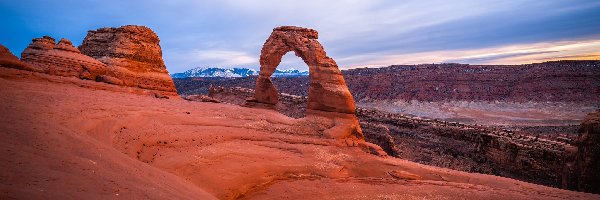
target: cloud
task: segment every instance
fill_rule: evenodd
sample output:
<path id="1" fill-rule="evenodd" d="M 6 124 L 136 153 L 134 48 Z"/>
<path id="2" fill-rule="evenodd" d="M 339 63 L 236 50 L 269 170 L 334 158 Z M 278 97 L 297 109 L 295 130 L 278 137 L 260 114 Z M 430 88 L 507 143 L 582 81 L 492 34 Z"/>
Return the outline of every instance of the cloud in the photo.
<path id="1" fill-rule="evenodd" d="M 415 53 L 385 55 L 377 54 L 368 54 L 357 56 L 352 56 L 339 59 L 341 62 L 358 63 L 355 65 L 351 65 L 343 66 L 343 68 L 370 67 L 378 67 L 390 65 L 390 63 L 397 64 L 413 64 L 436 63 L 447 63 L 454 62 L 474 64 L 519 64 L 566 59 L 599 59 L 600 39 L 595 39 L 591 40 L 583 40 L 530 43 L 499 46 L 495 47 L 471 49 L 467 50 L 453 50 L 431 51 Z"/>
<path id="2" fill-rule="evenodd" d="M 528 0 L 458 0 L 450 2 L 443 0 L 402 0 L 345 0 L 331 1 L 309 0 L 265 0 L 257 1 L 235 0 L 207 1 L 183 0 L 162 1 L 158 0 L 134 0 L 128 1 L 106 0 L 92 0 L 88 1 L 64 0 L 54 3 L 69 12 L 57 12 L 41 0 L 25 0 L 21 1 L 0 1 L 0 22 L 8 26 L 0 26 L 0 42 L 17 54 L 26 47 L 33 37 L 48 35 L 58 38 L 65 37 L 79 44 L 88 30 L 103 27 L 136 24 L 149 26 L 159 35 L 167 69 L 175 72 L 198 66 L 236 67 L 243 65 L 257 66 L 261 47 L 273 28 L 282 25 L 293 25 L 313 28 L 319 31 L 321 42 L 330 57 L 334 58 L 340 66 L 347 67 L 365 65 L 376 65 L 381 66 L 406 63 L 428 63 L 446 61 L 458 61 L 478 63 L 506 62 L 531 62 L 537 59 L 566 56 L 574 57 L 593 54 L 588 50 L 549 52 L 542 50 L 511 53 L 503 49 L 496 55 L 484 56 L 485 52 L 473 52 L 482 49 L 494 50 L 506 46 L 600 39 L 600 2 L 593 0 L 556 0 L 550 1 Z M 303 64 L 293 57 L 288 62 L 286 57 L 281 67 L 296 67 Z"/>

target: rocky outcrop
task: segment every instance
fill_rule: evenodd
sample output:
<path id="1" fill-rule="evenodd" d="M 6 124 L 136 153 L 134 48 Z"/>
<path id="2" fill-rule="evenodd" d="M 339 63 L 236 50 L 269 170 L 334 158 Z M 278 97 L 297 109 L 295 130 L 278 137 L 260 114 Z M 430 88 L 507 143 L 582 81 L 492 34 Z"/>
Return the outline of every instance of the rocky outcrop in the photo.
<path id="1" fill-rule="evenodd" d="M 600 175 L 598 171 L 600 168 L 600 110 L 596 111 L 596 112 L 588 114 L 580 126 L 579 134 L 576 142 L 577 150 L 569 158 L 571 162 L 567 163 L 565 166 L 563 181 L 563 188 L 593 193 L 600 194 Z"/>
<path id="2" fill-rule="evenodd" d="M 109 66 L 109 70 L 106 75 L 101 77 L 102 81 L 133 87 L 171 92 L 176 92 L 173 82 L 169 75 L 163 60 L 158 36 L 149 28 L 142 26 L 129 25 L 116 28 L 103 28 L 93 31 L 89 31 L 79 49 L 84 54 L 90 56 Z"/>
<path id="3" fill-rule="evenodd" d="M 571 155 L 570 149 L 574 148 L 570 143 L 542 138 L 523 132 L 517 132 L 509 130 L 483 126 L 471 125 L 414 117 L 371 109 L 357 108 L 357 114 L 367 138 L 372 138 L 384 134 L 389 134 L 394 139 L 397 149 L 397 157 L 429 165 L 464 171 L 496 175 L 554 187 L 561 187 L 561 183 L 563 166 L 567 161 L 566 157 Z M 374 142 L 385 148 L 385 142 Z"/>
<path id="4" fill-rule="evenodd" d="M 284 54 L 288 52 L 292 51 L 304 61 L 309 67 L 311 83 L 308 90 L 308 109 L 332 112 L 346 113 L 353 114 L 355 107 L 354 101 L 347 87 L 343 77 L 335 61 L 327 56 L 323 48 L 317 39 L 318 35 L 317 30 L 288 26 L 282 26 L 274 29 L 271 35 L 265 43 L 261 52 L 260 62 L 261 66 L 260 71 L 256 86 L 256 101 L 261 103 L 272 104 L 276 104 L 278 100 L 277 95 L 277 91 L 271 81 L 270 77 L 278 66 Z"/>
<path id="5" fill-rule="evenodd" d="M 392 137 L 391 132 L 387 126 L 375 123 L 370 123 L 364 121 L 360 123 L 362 129 L 365 136 L 365 141 L 373 143 L 379 145 L 388 155 L 392 156 L 397 157 L 401 154 L 400 149 L 396 145 L 395 139 Z"/>
<path id="6" fill-rule="evenodd" d="M 19 60 L 19 58 L 12 54 L 7 48 L 2 45 L 0 45 L 0 67 L 13 68 L 24 70 L 34 71 L 35 69 Z"/>
<path id="7" fill-rule="evenodd" d="M 353 99 L 346 85 L 343 77 L 334 60 L 327 56 L 322 46 L 318 41 L 318 32 L 312 29 L 290 26 L 282 26 L 274 29 L 272 33 L 263 46 L 260 58 L 260 73 L 256 83 L 256 89 L 255 98 L 247 102 L 249 106 L 265 105 L 272 108 L 278 103 L 278 93 L 270 78 L 286 53 L 292 51 L 304 61 L 309 67 L 309 75 L 311 82 L 308 92 L 307 114 L 312 117 L 317 116 L 334 119 L 334 127 L 323 132 L 323 136 L 331 138 L 356 138 L 360 140 L 364 138 L 357 120 L 354 114 L 355 104 Z M 317 122 L 321 119 L 315 119 Z"/>
<path id="8" fill-rule="evenodd" d="M 31 44 L 22 52 L 21 57 L 22 61 L 28 64 L 32 67 L 30 71 L 40 72 L 52 75 L 71 77 L 76 77 L 84 79 L 96 80 L 101 75 L 106 73 L 106 65 L 88 56 L 81 54 L 72 44 L 68 39 L 61 39 L 56 45 L 54 39 L 48 36 L 43 36 L 45 37 L 33 39 Z"/>

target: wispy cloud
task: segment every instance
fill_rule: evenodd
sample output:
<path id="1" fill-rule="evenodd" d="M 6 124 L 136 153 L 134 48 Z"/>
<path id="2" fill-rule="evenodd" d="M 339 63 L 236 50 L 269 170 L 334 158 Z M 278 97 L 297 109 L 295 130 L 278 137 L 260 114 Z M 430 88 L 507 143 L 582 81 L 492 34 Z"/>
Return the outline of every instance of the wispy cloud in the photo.
<path id="1" fill-rule="evenodd" d="M 600 40 L 583 40 L 581 41 L 562 41 L 552 42 L 530 43 L 484 48 L 465 50 L 453 50 L 433 51 L 414 53 L 391 55 L 368 54 L 364 55 L 347 57 L 340 59 L 343 62 L 360 63 L 356 65 L 343 66 L 344 68 L 367 67 L 377 67 L 389 65 L 389 63 L 402 64 L 446 63 L 452 62 L 476 64 L 518 64 L 566 59 L 600 59 L 599 53 L 600 51 Z"/>
<path id="2" fill-rule="evenodd" d="M 550 1 L 528 0 L 458 0 L 450 2 L 443 0 L 346 0 L 332 1 L 310 0 L 265 0 L 257 1 L 235 0 L 208 1 L 182 0 L 163 1 L 159 0 L 132 1 L 102 0 L 79 1 L 75 0 L 60 0 L 61 9 L 70 11 L 58 13 L 41 0 L 0 1 L 0 22 L 6 26 L 0 26 L 0 43 L 7 45 L 14 53 L 19 54 L 33 37 L 48 35 L 58 38 L 66 37 L 78 45 L 88 30 L 101 27 L 134 24 L 149 26 L 160 36 L 167 68 L 174 72 L 197 66 L 244 67 L 258 67 L 258 59 L 262 45 L 274 26 L 293 25 L 313 28 L 319 31 L 321 42 L 330 56 L 344 68 L 367 65 L 382 66 L 406 63 L 412 64 L 454 61 L 474 63 L 524 63 L 562 58 L 580 58 L 586 55 L 596 55 L 591 46 L 571 47 L 561 41 L 580 44 L 576 41 L 590 41 L 600 39 L 600 2 L 593 0 L 556 0 Z M 291 56 L 282 62 L 281 67 L 305 66 L 300 59 Z M 564 46 L 562 50 L 552 49 L 548 46 L 528 49 L 531 44 L 546 44 Z M 504 49 L 514 46 L 519 49 Z"/>

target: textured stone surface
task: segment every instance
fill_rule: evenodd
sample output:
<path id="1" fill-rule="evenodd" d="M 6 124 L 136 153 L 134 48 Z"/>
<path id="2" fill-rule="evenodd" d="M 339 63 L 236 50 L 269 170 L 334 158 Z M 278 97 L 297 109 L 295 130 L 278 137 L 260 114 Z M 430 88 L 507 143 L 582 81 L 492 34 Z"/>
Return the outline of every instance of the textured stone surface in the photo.
<path id="1" fill-rule="evenodd" d="M 581 125 L 578 138 L 576 142 L 577 150 L 574 157 L 572 157 L 573 162 L 567 164 L 569 178 L 564 179 L 563 186 L 580 191 L 600 194 L 600 172 L 599 174 L 600 166 L 600 110 L 597 111 L 589 114 L 584 120 Z"/>
<path id="2" fill-rule="evenodd" d="M 29 64 L 33 69 L 33 71 L 45 73 L 53 75 L 78 77 L 84 79 L 96 80 L 100 76 L 106 73 L 107 66 L 91 57 L 81 54 L 72 44 L 69 40 L 62 38 L 57 45 L 54 39 L 48 36 L 43 36 L 45 37 L 33 39 L 31 44 L 22 52 L 21 57 L 22 61 Z"/>
<path id="3" fill-rule="evenodd" d="M 278 102 L 278 92 L 271 80 L 270 76 L 274 73 L 282 58 L 286 53 L 292 51 L 304 61 L 309 67 L 309 75 L 311 82 L 309 87 L 307 108 L 306 112 L 307 116 L 318 115 L 334 119 L 334 126 L 321 134 L 329 138 L 352 138 L 363 140 L 364 137 L 354 113 L 355 107 L 355 103 L 346 85 L 343 77 L 335 61 L 327 56 L 323 48 L 317 39 L 318 35 L 317 31 L 305 28 L 288 26 L 274 28 L 272 33 L 263 46 L 260 58 L 260 73 L 256 83 L 256 87 L 255 98 L 249 101 L 246 105 L 256 107 L 265 107 L 275 109 Z"/>
<path id="4" fill-rule="evenodd" d="M 317 110 L 330 112 L 347 113 L 354 114 L 355 106 L 354 101 L 347 87 L 343 77 L 334 60 L 327 56 L 323 48 L 317 39 L 318 35 L 316 30 L 290 26 L 283 26 L 274 29 L 272 33 L 265 43 L 261 51 L 260 62 L 261 67 L 259 77 L 256 84 L 256 101 L 268 104 L 276 104 L 278 100 L 276 88 L 272 84 L 270 77 L 273 73 L 281 61 L 282 56 L 288 52 L 292 51 L 304 61 L 309 67 L 311 83 L 309 87 L 307 108 L 310 110 Z"/>
<path id="5" fill-rule="evenodd" d="M 556 138 L 538 137 L 538 135 L 527 132 L 504 129 L 421 118 L 358 107 L 355 114 L 358 118 L 366 142 L 377 144 L 389 155 L 428 165 L 470 172 L 497 175 L 554 187 L 561 187 L 561 179 L 566 178 L 563 172 L 563 166 L 569 161 L 566 157 L 575 156 L 573 142 L 570 138 Z M 245 88 L 234 88 L 212 87 L 209 94 L 212 98 L 228 103 L 240 105 L 248 98 L 253 96 L 253 90 Z M 301 97 L 287 98 L 292 95 L 280 93 L 280 100 L 275 110 L 292 117 L 298 110 L 297 105 L 303 105 L 299 101 L 306 103 L 307 99 Z M 348 130 L 342 128 L 335 131 L 326 131 L 326 134 L 348 134 Z M 562 187 L 574 190 L 578 190 L 575 186 L 571 187 Z M 565 180 L 572 185 L 576 183 L 571 180 Z"/>
<path id="6" fill-rule="evenodd" d="M 387 154 L 397 153 L 397 157 L 424 164 L 463 171 L 496 175 L 554 187 L 561 187 L 562 172 L 567 156 L 571 155 L 569 150 L 575 147 L 571 144 L 547 138 L 540 138 L 525 132 L 519 132 L 491 127 L 463 124 L 438 120 L 426 119 L 381 111 L 373 109 L 358 108 L 356 113 L 361 123 L 365 136 L 369 141 L 380 145 L 386 150 L 388 142 L 380 140 L 371 140 L 383 134 L 388 134 L 392 137 L 397 149 Z"/>
<path id="7" fill-rule="evenodd" d="M 79 49 L 84 54 L 93 57 L 109 66 L 109 71 L 104 79 L 110 80 L 127 86 L 138 87 L 148 89 L 175 92 L 175 87 L 172 80 L 169 75 L 163 60 L 158 36 L 149 28 L 142 26 L 129 25 L 116 28 L 101 28 L 94 31 L 89 31 Z"/>
<path id="8" fill-rule="evenodd" d="M 462 100 L 469 101 L 499 101 L 522 102 L 537 101 L 600 102 L 600 61 L 594 61 L 558 61 L 520 65 L 478 65 L 456 64 L 395 65 L 382 68 L 363 68 L 347 70 L 343 72 L 351 92 L 357 102 L 384 100 L 390 100 L 395 101 L 399 100 L 440 101 Z"/>
<path id="9" fill-rule="evenodd" d="M 167 100 L 106 90 L 91 89 L 71 84 L 55 84 L 45 80 L 24 78 L 0 78 L 0 138 L 1 164 L 0 199 L 263 199 L 517 199 L 600 199 L 599 195 L 556 189 L 495 176 L 462 172 L 419 164 L 391 157 L 383 158 L 363 152 L 358 147 L 368 148 L 370 152 L 378 151 L 377 147 L 351 140 L 324 139 L 308 133 L 319 127 L 306 123 L 306 119 L 292 119 L 271 110 L 248 108 L 224 104 L 185 101 L 176 99 Z M 99 84 L 107 86 L 116 86 L 67 77 L 51 76 L 55 78 L 71 79 L 84 84 Z M 2 68 L 0 76 L 4 76 L 6 71 L 27 72 L 22 70 Z"/>
<path id="10" fill-rule="evenodd" d="M 0 45 L 0 67 L 14 68 L 19 69 L 25 70 L 34 71 L 35 69 L 26 64 L 19 60 L 19 58 L 12 54 L 7 48 L 2 45 Z"/>

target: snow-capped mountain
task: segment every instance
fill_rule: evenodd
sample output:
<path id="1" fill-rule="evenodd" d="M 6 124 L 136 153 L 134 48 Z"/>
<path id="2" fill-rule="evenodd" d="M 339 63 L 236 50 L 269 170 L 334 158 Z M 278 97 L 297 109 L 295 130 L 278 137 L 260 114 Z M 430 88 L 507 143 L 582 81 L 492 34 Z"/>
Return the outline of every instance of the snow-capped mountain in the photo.
<path id="1" fill-rule="evenodd" d="M 243 68 L 234 68 L 228 69 L 222 68 L 208 67 L 206 68 L 200 67 L 194 68 L 181 73 L 177 73 L 171 74 L 172 79 L 173 78 L 201 77 L 245 77 L 259 74 L 259 72 L 251 69 Z M 302 71 L 294 69 L 289 69 L 287 70 L 276 70 L 273 75 L 275 77 L 305 76 L 308 76 L 308 71 Z"/>
<path id="2" fill-rule="evenodd" d="M 281 77 L 298 76 L 308 76 L 309 74 L 309 72 L 307 71 L 300 71 L 296 69 L 280 70 L 276 69 L 273 75 L 271 76 L 277 77 Z"/>
<path id="3" fill-rule="evenodd" d="M 197 67 L 199 68 L 194 68 L 181 73 L 170 74 L 174 78 L 200 77 L 244 77 L 254 75 L 258 75 L 258 71 L 252 70 L 253 69 L 241 68 L 224 69 L 222 68 L 207 68 Z"/>

